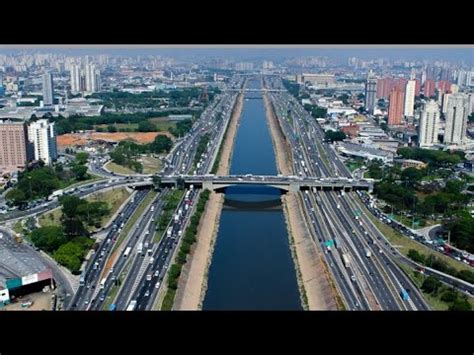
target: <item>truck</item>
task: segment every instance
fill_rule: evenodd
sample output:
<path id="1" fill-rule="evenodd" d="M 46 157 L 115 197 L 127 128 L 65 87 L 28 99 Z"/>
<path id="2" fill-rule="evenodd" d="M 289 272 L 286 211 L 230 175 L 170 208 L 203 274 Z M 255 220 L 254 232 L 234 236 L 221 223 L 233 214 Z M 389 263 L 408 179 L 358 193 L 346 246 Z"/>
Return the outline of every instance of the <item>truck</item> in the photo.
<path id="1" fill-rule="evenodd" d="M 154 205 L 152 205 L 150 209 L 151 212 L 154 212 Z"/>
<path id="2" fill-rule="evenodd" d="M 100 285 L 100 289 L 104 289 L 106 281 L 107 281 L 107 277 L 105 277 L 101 280 Z"/>
<path id="3" fill-rule="evenodd" d="M 59 197 L 63 195 L 64 194 L 64 190 L 62 189 L 60 189 L 55 191 L 49 196 L 48 200 L 51 200 L 55 198 L 55 197 Z"/>
<path id="4" fill-rule="evenodd" d="M 132 248 L 131 247 L 127 247 L 124 253 L 124 258 L 125 258 L 129 255 Z"/>
<path id="5" fill-rule="evenodd" d="M 141 254 L 143 250 L 143 244 L 144 243 L 140 242 L 137 247 L 137 254 Z"/>
<path id="6" fill-rule="evenodd" d="M 343 263 L 346 268 L 349 267 L 350 262 L 350 258 L 348 254 L 347 253 L 343 253 L 345 254 L 342 254 Z"/>
<path id="7" fill-rule="evenodd" d="M 167 236 L 169 237 L 173 236 L 172 235 L 173 228 L 171 227 L 169 227 L 167 231 Z"/>
<path id="8" fill-rule="evenodd" d="M 369 258 L 370 258 L 372 254 L 370 250 L 368 249 L 366 249 L 366 257 Z"/>
<path id="9" fill-rule="evenodd" d="M 137 302 L 136 300 L 131 300 L 126 310 L 127 311 L 132 311 L 136 308 Z"/>

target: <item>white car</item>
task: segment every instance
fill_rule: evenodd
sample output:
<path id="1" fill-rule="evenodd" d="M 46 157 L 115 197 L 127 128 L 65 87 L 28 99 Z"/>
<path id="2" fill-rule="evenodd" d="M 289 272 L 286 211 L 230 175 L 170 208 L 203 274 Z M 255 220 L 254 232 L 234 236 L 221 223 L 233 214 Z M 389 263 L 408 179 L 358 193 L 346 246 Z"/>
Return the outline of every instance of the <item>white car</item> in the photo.
<path id="1" fill-rule="evenodd" d="M 157 282 L 155 286 L 155 287 L 157 290 L 160 286 L 160 282 Z"/>

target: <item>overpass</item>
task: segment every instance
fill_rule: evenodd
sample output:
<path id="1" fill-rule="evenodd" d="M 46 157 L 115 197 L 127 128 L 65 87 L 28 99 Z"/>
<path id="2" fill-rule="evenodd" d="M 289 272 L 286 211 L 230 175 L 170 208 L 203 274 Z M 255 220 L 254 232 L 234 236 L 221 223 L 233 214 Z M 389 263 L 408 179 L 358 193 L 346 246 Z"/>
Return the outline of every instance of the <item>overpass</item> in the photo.
<path id="1" fill-rule="evenodd" d="M 279 89 L 267 89 L 263 88 L 261 89 L 247 88 L 245 89 L 228 89 L 224 91 L 237 92 L 259 92 L 263 93 L 268 92 L 283 92 L 287 90 Z"/>
<path id="2" fill-rule="evenodd" d="M 177 175 L 161 176 L 161 186 L 177 186 L 182 183 L 186 187 L 192 186 L 199 188 L 208 189 L 212 191 L 224 191 L 227 187 L 252 185 L 257 186 L 268 186 L 276 188 L 284 192 L 292 191 L 294 192 L 312 189 L 318 191 L 342 190 L 346 191 L 365 190 L 371 192 L 373 188 L 373 182 L 366 179 L 353 179 L 341 177 L 335 178 L 306 177 L 290 176 L 284 176 L 254 175 L 249 174 L 245 175 L 229 175 L 225 176 L 205 175 Z"/>

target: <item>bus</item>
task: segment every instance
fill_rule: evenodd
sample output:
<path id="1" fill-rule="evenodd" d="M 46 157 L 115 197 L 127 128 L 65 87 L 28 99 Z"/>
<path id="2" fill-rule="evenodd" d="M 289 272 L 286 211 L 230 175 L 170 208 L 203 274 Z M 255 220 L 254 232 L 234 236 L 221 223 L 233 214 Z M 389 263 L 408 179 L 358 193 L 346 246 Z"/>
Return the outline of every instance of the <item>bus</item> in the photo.
<path id="1" fill-rule="evenodd" d="M 401 289 L 400 295 L 402 299 L 402 300 L 406 301 L 409 300 L 409 296 L 405 289 Z"/>
<path id="2" fill-rule="evenodd" d="M 100 289 L 104 289 L 106 281 L 107 281 L 107 277 L 105 277 L 101 280 L 100 285 Z"/>
<path id="3" fill-rule="evenodd" d="M 137 302 L 136 300 L 132 300 L 129 304 L 126 310 L 127 311 L 133 311 L 135 309 Z"/>
<path id="4" fill-rule="evenodd" d="M 131 247 L 127 247 L 124 253 L 124 258 L 128 257 L 128 255 L 129 255 L 132 248 Z"/>
<path id="5" fill-rule="evenodd" d="M 80 286 L 85 286 L 85 271 L 83 271 L 80 276 L 79 285 Z"/>

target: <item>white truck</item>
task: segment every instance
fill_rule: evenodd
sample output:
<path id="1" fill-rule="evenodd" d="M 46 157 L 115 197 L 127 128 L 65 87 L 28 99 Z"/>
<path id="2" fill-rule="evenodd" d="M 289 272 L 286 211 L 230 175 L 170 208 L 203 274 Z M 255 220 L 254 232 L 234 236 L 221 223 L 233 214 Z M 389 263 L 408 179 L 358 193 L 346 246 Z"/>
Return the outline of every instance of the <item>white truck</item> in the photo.
<path id="1" fill-rule="evenodd" d="M 143 244 L 144 243 L 140 242 L 137 247 L 137 254 L 141 254 L 143 250 Z"/>
<path id="2" fill-rule="evenodd" d="M 370 258 L 372 254 L 370 250 L 368 249 L 366 249 L 366 257 L 369 258 Z"/>
<path id="3" fill-rule="evenodd" d="M 347 253 L 343 253 L 345 254 L 342 254 L 343 263 L 346 268 L 349 267 L 350 263 L 350 258 L 348 254 Z"/>
<path id="4" fill-rule="evenodd" d="M 127 311 L 133 311 L 135 308 L 137 304 L 137 301 L 136 300 L 132 300 L 129 304 L 126 310 Z"/>

